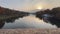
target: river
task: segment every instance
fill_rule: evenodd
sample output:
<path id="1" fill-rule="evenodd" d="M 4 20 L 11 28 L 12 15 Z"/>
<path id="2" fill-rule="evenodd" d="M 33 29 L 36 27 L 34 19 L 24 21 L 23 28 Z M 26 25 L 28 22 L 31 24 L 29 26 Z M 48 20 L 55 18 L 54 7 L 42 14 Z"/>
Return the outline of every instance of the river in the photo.
<path id="1" fill-rule="evenodd" d="M 58 28 L 54 25 L 49 24 L 51 23 L 47 23 L 42 20 L 41 20 L 34 15 L 30 15 L 22 18 L 15 19 L 15 21 L 11 22 L 7 23 L 9 22 L 5 22 L 3 26 L 0 27 L 3 29 L 12 29 L 25 28 Z"/>

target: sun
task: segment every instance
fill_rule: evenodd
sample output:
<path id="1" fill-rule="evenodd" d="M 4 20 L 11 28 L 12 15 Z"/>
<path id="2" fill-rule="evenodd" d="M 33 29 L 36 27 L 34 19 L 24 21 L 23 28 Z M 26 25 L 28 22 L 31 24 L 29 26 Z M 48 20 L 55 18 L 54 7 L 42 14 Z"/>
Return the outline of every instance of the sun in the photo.
<path id="1" fill-rule="evenodd" d="M 42 6 L 38 6 L 37 9 L 43 9 Z"/>

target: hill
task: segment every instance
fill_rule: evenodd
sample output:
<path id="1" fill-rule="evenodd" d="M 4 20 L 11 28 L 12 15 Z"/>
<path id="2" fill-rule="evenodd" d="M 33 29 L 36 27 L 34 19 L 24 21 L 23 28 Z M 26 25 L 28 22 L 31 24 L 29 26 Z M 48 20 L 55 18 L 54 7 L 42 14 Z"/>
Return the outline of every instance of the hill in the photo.
<path id="1" fill-rule="evenodd" d="M 28 15 L 29 13 L 21 11 L 14 10 L 7 8 L 1 7 L 0 5 L 0 20 L 3 19 L 1 20 L 10 18 L 15 17 L 23 17 Z"/>
<path id="2" fill-rule="evenodd" d="M 52 25 L 56 25 L 59 29 L 60 27 L 60 7 L 55 7 L 57 8 L 54 8 L 51 10 L 48 9 L 43 11 L 39 11 L 36 13 L 36 17 L 38 17 L 38 18 L 43 20 L 43 21 L 47 23 L 51 23 Z"/>

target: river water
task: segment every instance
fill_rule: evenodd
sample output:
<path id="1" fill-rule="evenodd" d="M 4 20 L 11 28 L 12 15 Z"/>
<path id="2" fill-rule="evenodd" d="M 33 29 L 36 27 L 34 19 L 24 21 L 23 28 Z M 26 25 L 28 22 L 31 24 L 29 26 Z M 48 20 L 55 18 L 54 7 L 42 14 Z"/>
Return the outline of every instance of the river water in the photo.
<path id="1" fill-rule="evenodd" d="M 9 22 L 5 22 L 5 23 L 2 27 L 2 29 L 11 29 L 24 28 L 58 28 L 54 25 L 49 24 L 51 23 L 47 23 L 42 20 L 41 20 L 34 15 L 30 15 L 22 18 L 15 19 L 15 21 L 11 22 L 7 23 Z"/>

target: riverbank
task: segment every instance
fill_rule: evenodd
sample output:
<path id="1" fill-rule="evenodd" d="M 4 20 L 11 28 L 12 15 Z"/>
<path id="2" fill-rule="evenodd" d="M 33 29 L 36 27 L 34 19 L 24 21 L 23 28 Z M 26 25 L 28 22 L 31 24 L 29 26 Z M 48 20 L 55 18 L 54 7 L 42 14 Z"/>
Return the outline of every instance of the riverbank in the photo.
<path id="1" fill-rule="evenodd" d="M 0 29 L 0 34 L 60 34 L 60 29 Z"/>
<path id="2" fill-rule="evenodd" d="M 22 15 L 16 14 L 17 15 L 13 14 L 15 15 L 9 15 L 7 16 L 3 15 L 1 16 L 0 14 L 0 20 L 4 20 L 12 18 L 20 18 L 18 17 L 23 18 L 24 16 L 28 16 L 28 14 L 20 14 Z"/>

